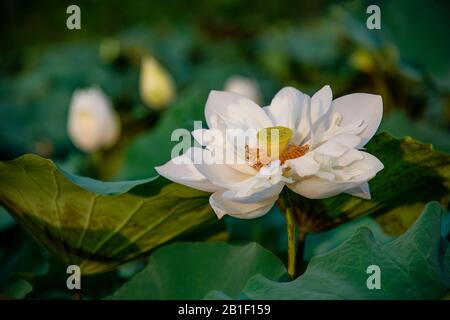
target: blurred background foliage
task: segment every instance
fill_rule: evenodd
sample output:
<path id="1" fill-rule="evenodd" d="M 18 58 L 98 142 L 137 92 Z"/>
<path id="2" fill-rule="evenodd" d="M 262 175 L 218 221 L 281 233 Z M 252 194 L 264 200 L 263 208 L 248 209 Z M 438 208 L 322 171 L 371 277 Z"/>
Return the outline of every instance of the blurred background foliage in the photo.
<path id="1" fill-rule="evenodd" d="M 76 1 L 81 10 L 81 30 L 67 30 L 66 25 L 68 1 L 47 0 L 36 2 L 5 0 L 0 4 L 0 154 L 1 160 L 9 160 L 25 153 L 35 153 L 54 160 L 65 169 L 73 173 L 106 180 L 146 178 L 157 174 L 152 167 L 166 162 L 176 141 L 170 141 L 171 132 L 177 128 L 192 129 L 194 120 L 203 120 L 203 109 L 209 90 L 222 89 L 229 78 L 238 75 L 255 80 L 260 88 L 262 105 L 269 104 L 272 96 L 283 86 L 292 85 L 311 95 L 325 84 L 330 84 L 335 97 L 354 92 L 365 92 L 383 95 L 385 117 L 381 128 L 398 137 L 411 136 L 441 151 L 450 152 L 450 44 L 448 39 L 450 3 L 445 1 L 406 0 L 386 1 L 340 1 L 330 0 L 308 1 L 240 1 L 236 0 L 192 1 Z M 0 296 L 70 298 L 65 287 L 65 270 L 33 242 L 0 207 Z M 113 148 L 85 154 L 73 145 L 67 131 L 68 110 L 74 89 L 99 86 L 110 99 L 121 120 L 123 133 Z M 252 222 L 227 218 L 227 236 L 230 242 L 256 241 L 285 259 L 286 252 L 285 223 L 281 214 L 275 208 L 268 215 Z M 168 70 L 175 83 L 177 98 L 162 110 L 150 109 L 139 95 L 139 78 L 142 57 L 151 55 Z M 389 239 L 372 217 L 365 217 L 327 232 L 307 237 L 304 253 L 305 259 L 332 249 L 362 224 L 367 226 L 377 235 Z M 138 260 L 121 267 L 116 271 L 87 280 L 86 298 L 102 297 L 143 267 L 145 260 Z M 381 9 L 381 30 L 367 30 L 366 25 L 366 7 L 377 3 Z"/>

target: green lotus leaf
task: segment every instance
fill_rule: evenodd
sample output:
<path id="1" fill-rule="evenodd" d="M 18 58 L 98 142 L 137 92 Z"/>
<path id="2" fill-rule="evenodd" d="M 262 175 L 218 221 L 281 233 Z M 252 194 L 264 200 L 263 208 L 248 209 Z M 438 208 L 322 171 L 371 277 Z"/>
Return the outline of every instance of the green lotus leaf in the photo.
<path id="1" fill-rule="evenodd" d="M 235 246 L 224 243 L 178 243 L 162 247 L 154 252 L 150 257 L 147 267 L 127 282 L 112 295 L 108 299 L 201 299 L 213 291 L 222 296 L 238 297 L 248 279 L 256 274 L 261 274 L 270 279 L 278 280 L 286 275 L 286 269 L 280 260 L 274 255 L 256 243 L 252 243 L 242 246 Z"/>
<path id="2" fill-rule="evenodd" d="M 450 152 L 450 134 L 448 131 L 437 126 L 432 123 L 423 121 L 414 121 L 408 117 L 405 112 L 395 111 L 384 117 L 379 130 L 385 131 L 396 137 L 404 137 L 409 136 L 423 142 L 432 144 L 436 150 L 444 152 Z"/>
<path id="3" fill-rule="evenodd" d="M 381 226 L 388 230 L 391 223 L 395 223 L 398 217 L 403 217 L 407 220 L 406 229 L 418 217 L 422 208 L 427 202 L 437 200 L 447 201 L 450 191 L 450 155 L 433 150 L 430 144 L 423 144 L 409 137 L 397 139 L 386 133 L 382 133 L 375 136 L 366 147 L 368 152 L 380 159 L 384 165 L 384 169 L 377 174 L 373 179 L 369 181 L 371 196 L 371 201 L 344 194 L 322 200 L 310 201 L 290 192 L 294 203 L 294 211 L 300 228 L 307 232 L 316 232 L 328 229 L 347 221 L 366 214 L 384 215 L 393 214 L 380 221 Z M 388 232 L 392 234 L 399 234 L 399 232 Z"/>
<path id="4" fill-rule="evenodd" d="M 171 183 L 161 177 L 134 181 L 114 182 L 103 182 L 70 174 L 60 169 L 51 161 L 35 155 L 25 155 L 14 160 L 0 163 L 0 199 L 2 204 L 9 209 L 18 222 L 51 252 L 60 258 L 66 263 L 79 265 L 83 275 L 107 271 L 156 247 L 192 231 L 203 231 L 213 224 L 217 223 L 217 219 L 210 209 L 207 193 Z"/>
<path id="5" fill-rule="evenodd" d="M 386 243 L 378 242 L 368 228 L 362 228 L 349 239 L 331 252 L 313 258 L 302 276 L 293 281 L 282 283 L 270 280 L 258 274 L 250 279 L 243 291 L 243 296 L 252 299 L 441 299 L 448 294 L 450 287 L 450 242 L 441 236 L 442 210 L 438 203 L 432 202 L 426 206 L 420 218 L 406 233 L 392 241 Z M 369 289 L 367 283 L 373 281 L 368 278 L 375 273 L 366 271 L 370 265 L 378 265 L 380 272 L 380 287 Z"/>
<path id="6" fill-rule="evenodd" d="M 20 277 L 13 277 L 7 285 L 5 290 L 3 294 L 1 294 L 2 298 L 1 299 L 5 298 L 6 299 L 24 299 L 27 295 L 28 294 L 33 291 L 33 287 L 30 282 Z"/>

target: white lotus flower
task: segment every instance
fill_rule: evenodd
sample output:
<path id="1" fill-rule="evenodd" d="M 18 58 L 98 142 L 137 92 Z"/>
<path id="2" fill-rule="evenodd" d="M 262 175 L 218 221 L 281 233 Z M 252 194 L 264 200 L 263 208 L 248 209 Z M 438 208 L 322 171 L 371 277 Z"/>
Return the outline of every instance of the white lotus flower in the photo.
<path id="1" fill-rule="evenodd" d="M 229 78 L 225 83 L 224 90 L 242 95 L 257 103 L 261 102 L 261 94 L 259 86 L 256 80 L 238 75 L 234 75 Z"/>
<path id="2" fill-rule="evenodd" d="M 346 193 L 368 199 L 370 195 L 368 182 L 383 168 L 383 164 L 374 156 L 361 150 L 376 132 L 381 121 L 383 108 L 381 96 L 362 93 L 351 94 L 333 100 L 330 86 L 326 86 L 311 97 L 291 87 L 284 88 L 277 93 L 269 106 L 262 108 L 243 96 L 229 92 L 211 91 L 207 101 L 205 111 L 206 120 L 209 128 L 192 131 L 194 138 L 205 148 L 191 148 L 183 155 L 173 159 L 164 165 L 156 168 L 159 174 L 175 182 L 213 193 L 210 197 L 210 203 L 219 218 L 226 214 L 236 217 L 247 219 L 262 216 L 270 210 L 285 185 L 298 194 L 307 198 L 318 199 L 334 196 L 341 193 Z M 215 150 L 238 150 L 227 140 L 221 145 L 220 140 L 213 142 L 207 138 L 212 131 L 222 131 L 226 137 L 226 129 L 252 129 L 259 133 L 277 129 L 281 132 L 278 144 L 280 152 L 278 157 L 269 156 L 268 160 L 260 157 L 257 161 L 249 161 L 251 152 L 246 152 L 243 163 L 198 163 L 194 155 L 210 156 Z"/>
<path id="3" fill-rule="evenodd" d="M 151 56 L 147 56 L 143 58 L 142 63 L 140 77 L 140 93 L 143 100 L 149 108 L 158 110 L 166 107 L 175 97 L 175 84 L 170 74 L 156 59 Z"/>
<path id="4" fill-rule="evenodd" d="M 112 107 L 109 98 L 98 88 L 87 88 L 89 89 L 78 90 L 74 92 L 70 105 L 68 121 L 68 133 L 74 144 L 80 149 L 87 152 L 91 152 L 101 149 L 109 148 L 117 142 L 121 131 L 119 118 Z"/>

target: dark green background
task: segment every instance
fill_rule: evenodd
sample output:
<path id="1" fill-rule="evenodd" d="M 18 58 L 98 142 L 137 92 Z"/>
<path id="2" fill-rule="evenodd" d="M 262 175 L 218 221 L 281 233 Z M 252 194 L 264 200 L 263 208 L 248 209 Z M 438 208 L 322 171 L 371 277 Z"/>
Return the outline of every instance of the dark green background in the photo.
<path id="1" fill-rule="evenodd" d="M 384 117 L 381 130 L 386 130 L 399 137 L 409 135 L 423 142 L 431 143 L 439 151 L 450 152 L 450 45 L 448 39 L 450 3 L 446 1 L 405 0 L 387 1 L 249 1 L 236 0 L 198 1 L 55 1 L 1 1 L 0 9 L 0 160 L 9 160 L 26 153 L 36 153 L 54 160 L 71 173 L 111 180 L 143 178 L 155 175 L 153 167 L 168 161 L 173 144 L 169 140 L 172 130 L 180 127 L 191 128 L 193 120 L 202 120 L 204 103 L 210 89 L 221 89 L 229 76 L 239 74 L 256 79 L 261 88 L 265 105 L 282 86 L 291 85 L 311 95 L 325 84 L 330 84 L 335 97 L 354 92 L 365 92 L 383 95 Z M 138 133 L 132 135 L 110 153 L 102 153 L 99 158 L 83 153 L 74 147 L 66 132 L 67 111 L 72 93 L 76 88 L 99 85 L 111 98 L 122 119 L 127 118 L 140 123 Z M 28 297 L 71 298 L 61 286 L 66 276 L 65 270 L 20 229 L 4 210 L 0 207 L 0 292 L 18 273 L 33 283 L 33 290 Z M 150 111 L 141 101 L 138 90 L 140 58 L 151 52 L 172 74 L 177 86 L 177 99 L 163 112 Z M 272 212 L 263 218 L 251 222 L 227 219 L 230 242 L 257 241 L 284 259 L 286 251 L 285 227 L 282 214 Z M 311 236 L 304 251 L 307 259 L 334 247 L 361 225 L 369 226 L 379 237 L 387 237 L 373 219 L 367 217 L 325 234 Z M 85 283 L 86 297 L 103 297 L 142 267 L 145 262 L 138 260 L 111 273 L 87 279 Z M 71 4 L 80 5 L 82 30 L 72 31 L 66 29 L 66 7 Z M 378 4 L 381 8 L 382 30 L 368 30 L 365 26 L 368 4 Z M 108 56 L 107 44 L 112 41 L 121 47 L 117 56 Z M 358 55 L 370 63 L 369 70 L 354 62 Z"/>

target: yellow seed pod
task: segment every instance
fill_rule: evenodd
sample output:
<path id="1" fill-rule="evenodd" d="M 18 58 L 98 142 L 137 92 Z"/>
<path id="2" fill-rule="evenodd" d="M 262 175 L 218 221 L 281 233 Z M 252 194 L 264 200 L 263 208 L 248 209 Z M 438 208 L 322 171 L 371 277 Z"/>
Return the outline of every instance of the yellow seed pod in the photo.
<path id="1" fill-rule="evenodd" d="M 280 126 L 271 127 L 262 129 L 258 131 L 257 136 L 258 141 L 260 149 L 265 150 L 267 154 L 273 158 L 278 158 L 281 153 L 285 151 L 291 139 L 293 134 L 292 130 L 286 127 Z"/>

